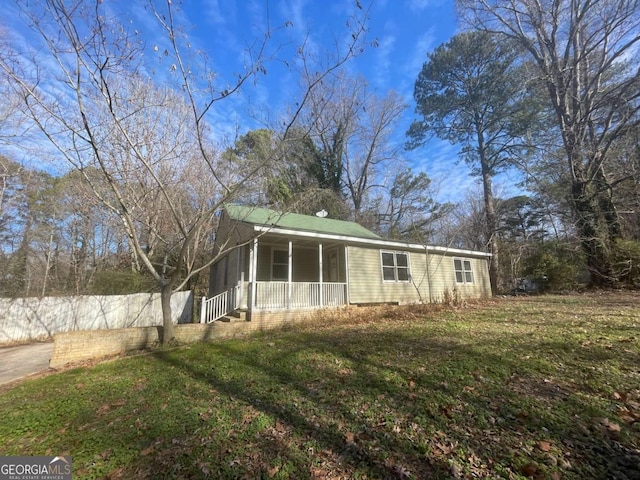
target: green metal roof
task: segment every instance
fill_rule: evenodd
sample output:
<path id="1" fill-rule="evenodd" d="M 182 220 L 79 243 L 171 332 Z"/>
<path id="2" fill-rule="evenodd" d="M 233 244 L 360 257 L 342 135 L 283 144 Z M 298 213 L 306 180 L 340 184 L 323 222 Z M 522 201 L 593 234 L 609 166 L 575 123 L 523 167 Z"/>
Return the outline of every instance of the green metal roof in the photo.
<path id="1" fill-rule="evenodd" d="M 326 234 L 371 239 L 382 239 L 379 236 L 354 222 L 345 221 L 300 214 L 280 212 L 264 208 L 242 206 L 236 205 L 226 205 L 225 209 L 227 213 L 232 220 L 240 221 L 255 225 L 268 226 Z"/>

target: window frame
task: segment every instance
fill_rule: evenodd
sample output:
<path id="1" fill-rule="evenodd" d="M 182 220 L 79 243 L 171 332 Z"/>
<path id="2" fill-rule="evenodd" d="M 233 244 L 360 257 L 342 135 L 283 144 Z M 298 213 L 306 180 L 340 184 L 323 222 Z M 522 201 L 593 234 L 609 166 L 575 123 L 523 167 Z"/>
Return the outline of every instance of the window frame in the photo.
<path id="1" fill-rule="evenodd" d="M 456 284 L 465 285 L 473 285 L 475 282 L 475 278 L 472 259 L 468 258 L 460 257 L 453 257 L 454 276 Z M 460 262 L 461 268 L 458 269 L 456 266 L 456 262 Z M 461 275 L 461 282 L 458 278 L 458 273 L 462 274 Z M 465 261 L 469 265 L 468 270 L 465 266 Z M 470 275 L 471 279 L 469 281 L 467 276 Z"/>
<path id="2" fill-rule="evenodd" d="M 287 282 L 289 280 L 288 276 L 289 266 L 289 251 L 285 249 L 276 247 L 271 249 L 271 281 Z M 284 278 L 276 278 L 274 275 L 274 266 L 280 266 L 278 267 L 286 266 L 286 273 Z M 275 259 L 276 255 L 276 252 L 284 252 L 286 259 L 286 263 L 279 263 L 281 262 L 276 263 Z"/>
<path id="3" fill-rule="evenodd" d="M 411 269 L 409 252 L 403 251 L 381 250 L 380 249 L 381 272 L 383 283 L 409 283 L 411 280 Z M 392 269 L 394 278 L 390 279 L 385 278 L 385 269 Z M 385 254 L 392 255 L 393 265 L 387 264 L 385 266 Z M 404 256 L 406 259 L 406 265 L 398 265 L 398 256 Z M 406 271 L 406 279 L 399 279 L 399 273 L 402 270 Z"/>

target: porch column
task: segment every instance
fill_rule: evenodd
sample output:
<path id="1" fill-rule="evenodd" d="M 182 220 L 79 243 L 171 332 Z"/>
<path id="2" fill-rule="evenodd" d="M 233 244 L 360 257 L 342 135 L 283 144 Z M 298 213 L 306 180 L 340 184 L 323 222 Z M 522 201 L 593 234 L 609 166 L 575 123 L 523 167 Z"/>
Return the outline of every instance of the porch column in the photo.
<path id="1" fill-rule="evenodd" d="M 250 261 L 251 264 L 250 269 L 250 275 L 252 283 L 252 293 L 250 305 L 249 310 L 252 311 L 257 305 L 257 267 L 258 245 L 258 240 L 257 238 L 253 240 L 252 247 L 252 253 Z"/>
<path id="2" fill-rule="evenodd" d="M 244 299 L 244 293 L 245 273 L 243 269 L 240 273 L 240 280 L 239 287 L 237 291 L 238 298 L 236 299 L 235 303 L 236 308 L 246 309 L 247 305 Z"/>
<path id="3" fill-rule="evenodd" d="M 349 287 L 350 283 L 349 282 L 349 271 L 348 250 L 348 246 L 346 245 L 344 246 L 345 268 L 345 279 L 346 283 L 345 290 L 346 290 L 345 295 L 346 304 L 348 305 L 350 304 Z"/>
<path id="4" fill-rule="evenodd" d="M 323 254 L 323 250 L 322 243 L 318 243 L 319 249 L 319 299 L 320 307 L 323 307 Z"/>
<path id="5" fill-rule="evenodd" d="M 288 289 L 287 308 L 289 309 L 291 308 L 292 292 L 292 243 L 291 239 L 288 243 Z"/>

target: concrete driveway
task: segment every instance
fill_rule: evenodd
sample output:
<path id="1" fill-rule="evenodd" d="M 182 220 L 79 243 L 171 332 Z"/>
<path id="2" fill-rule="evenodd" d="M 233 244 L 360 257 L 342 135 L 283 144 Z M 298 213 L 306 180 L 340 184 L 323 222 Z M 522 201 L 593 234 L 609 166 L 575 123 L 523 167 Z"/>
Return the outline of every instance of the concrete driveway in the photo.
<path id="1" fill-rule="evenodd" d="M 6 384 L 32 374 L 48 369 L 54 346 L 53 342 L 47 343 L 40 343 L 10 347 L 0 347 L 0 385 Z"/>

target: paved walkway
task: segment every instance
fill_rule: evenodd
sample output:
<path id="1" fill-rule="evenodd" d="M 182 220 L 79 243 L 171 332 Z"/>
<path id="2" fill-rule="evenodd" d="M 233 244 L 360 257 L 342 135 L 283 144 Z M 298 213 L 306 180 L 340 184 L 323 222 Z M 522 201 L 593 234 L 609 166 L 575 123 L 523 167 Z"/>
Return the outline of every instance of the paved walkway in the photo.
<path id="1" fill-rule="evenodd" d="M 41 343 L 11 347 L 4 347 L 0 348 L 0 386 L 29 375 L 48 369 L 54 346 L 53 342 Z"/>

